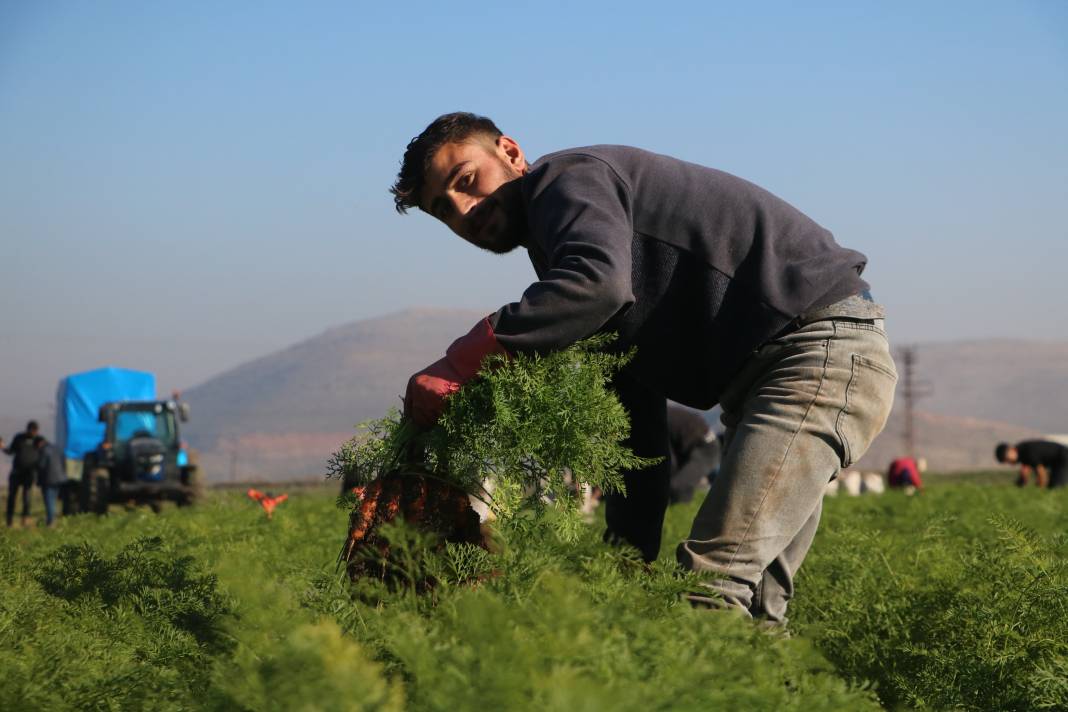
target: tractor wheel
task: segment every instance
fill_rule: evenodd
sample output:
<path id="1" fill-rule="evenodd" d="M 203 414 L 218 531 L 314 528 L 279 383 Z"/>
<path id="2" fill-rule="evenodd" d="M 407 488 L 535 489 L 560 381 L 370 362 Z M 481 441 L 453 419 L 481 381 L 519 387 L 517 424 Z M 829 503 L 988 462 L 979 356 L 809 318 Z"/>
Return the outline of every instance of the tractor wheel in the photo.
<path id="1" fill-rule="evenodd" d="M 92 506 L 92 487 L 93 481 L 89 470 L 87 468 L 83 475 L 78 487 L 78 499 L 79 513 L 87 513 L 93 511 Z"/>
<path id="2" fill-rule="evenodd" d="M 203 478 L 199 468 L 194 465 L 183 469 L 181 476 L 181 482 L 187 489 L 183 496 L 177 500 L 179 506 L 190 506 L 202 499 L 204 492 L 204 487 Z"/>
<path id="3" fill-rule="evenodd" d="M 90 510 L 99 515 L 106 515 L 108 511 L 108 506 L 110 502 L 110 476 L 107 469 L 92 469 L 88 474 L 88 479 L 90 490 Z"/>

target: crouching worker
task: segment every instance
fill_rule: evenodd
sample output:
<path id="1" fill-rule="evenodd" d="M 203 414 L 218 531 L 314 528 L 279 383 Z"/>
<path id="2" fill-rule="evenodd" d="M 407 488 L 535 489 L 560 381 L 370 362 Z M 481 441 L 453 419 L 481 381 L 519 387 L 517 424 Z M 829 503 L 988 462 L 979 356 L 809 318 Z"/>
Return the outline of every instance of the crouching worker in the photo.
<path id="1" fill-rule="evenodd" d="M 1035 476 L 1038 487 L 1053 489 L 1068 485 L 1068 447 L 1049 440 L 1027 440 L 1016 444 L 1000 443 L 995 450 L 995 456 L 998 462 L 1005 464 L 1016 464 L 1020 467 L 1016 485 L 1027 486 L 1032 472 Z"/>
<path id="2" fill-rule="evenodd" d="M 715 433 L 700 413 L 669 403 L 667 414 L 671 467 L 670 490 L 670 503 L 690 502 L 697 493 L 707 491 L 721 458 L 720 446 Z"/>
<path id="3" fill-rule="evenodd" d="M 922 458 L 918 459 L 911 457 L 901 457 L 893 460 L 889 466 L 887 473 L 887 483 L 892 488 L 903 490 L 910 495 L 923 489 L 921 475 L 926 469 L 926 461 Z"/>
<path id="4" fill-rule="evenodd" d="M 438 118 L 408 145 L 392 192 L 398 212 L 418 207 L 474 246 L 499 254 L 524 247 L 538 277 L 518 298 L 482 320 L 449 347 L 444 357 L 408 380 L 405 413 L 422 426 L 436 422 L 445 397 L 473 378 L 486 355 L 551 352 L 598 332 L 616 332 L 618 349 L 637 348 L 636 356 L 617 376 L 613 384 L 633 423 L 627 446 L 643 457 L 664 457 L 660 465 L 624 474 L 626 493 L 606 497 L 607 540 L 635 546 L 647 561 L 656 559 L 671 486 L 666 399 L 703 411 L 720 402 L 726 431 L 723 462 L 688 536 L 675 552 L 681 565 L 709 576 L 706 584 L 689 598 L 696 605 L 734 608 L 756 617 L 783 622 L 796 573 L 815 535 L 825 485 L 862 455 L 888 418 L 897 377 L 884 330 L 883 309 L 873 302 L 860 275 L 867 258 L 837 244 L 829 232 L 775 195 L 727 173 L 630 147 L 605 145 L 562 150 L 529 164 L 520 145 L 484 117 L 455 112 Z"/>

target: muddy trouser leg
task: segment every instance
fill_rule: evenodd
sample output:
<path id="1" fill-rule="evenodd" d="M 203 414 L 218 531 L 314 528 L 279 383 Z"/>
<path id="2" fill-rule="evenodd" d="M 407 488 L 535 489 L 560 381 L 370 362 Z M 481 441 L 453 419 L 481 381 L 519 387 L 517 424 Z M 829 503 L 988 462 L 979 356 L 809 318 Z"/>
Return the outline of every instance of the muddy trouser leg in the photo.
<path id="1" fill-rule="evenodd" d="M 808 324 L 759 348 L 727 388 L 721 400 L 727 442 L 721 467 L 686 539 L 677 547 L 678 562 L 694 571 L 714 575 L 689 597 L 695 604 L 739 609 L 749 615 L 784 623 L 786 606 L 793 593 L 793 580 L 816 532 L 826 484 L 843 468 L 854 464 L 885 424 L 891 408 L 897 376 L 881 320 L 829 319 Z"/>

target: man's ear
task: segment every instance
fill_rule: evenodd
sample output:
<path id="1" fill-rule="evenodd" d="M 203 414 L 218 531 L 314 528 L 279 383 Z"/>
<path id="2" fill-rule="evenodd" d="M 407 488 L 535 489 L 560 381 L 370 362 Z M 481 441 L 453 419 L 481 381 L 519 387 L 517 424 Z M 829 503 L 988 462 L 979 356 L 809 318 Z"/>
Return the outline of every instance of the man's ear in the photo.
<path id="1" fill-rule="evenodd" d="M 501 157 L 515 169 L 519 174 L 526 174 L 528 171 L 528 166 L 523 151 L 517 142 L 509 136 L 503 135 L 496 139 L 497 150 Z"/>

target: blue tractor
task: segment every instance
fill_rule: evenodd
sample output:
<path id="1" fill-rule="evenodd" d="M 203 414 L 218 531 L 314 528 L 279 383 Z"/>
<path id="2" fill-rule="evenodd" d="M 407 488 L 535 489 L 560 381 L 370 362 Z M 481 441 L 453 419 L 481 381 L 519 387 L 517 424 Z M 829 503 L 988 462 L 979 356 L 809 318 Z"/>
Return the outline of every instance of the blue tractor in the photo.
<path id="1" fill-rule="evenodd" d="M 155 376 L 150 373 L 109 367 L 70 376 L 61 381 L 58 396 L 57 429 L 68 463 L 68 475 L 80 475 L 82 510 L 105 514 L 110 503 L 147 504 L 157 512 L 163 501 L 172 500 L 180 506 L 192 505 L 201 495 L 203 486 L 201 474 L 180 436 L 180 423 L 188 420 L 189 406 L 177 399 L 159 400 L 155 398 Z"/>

